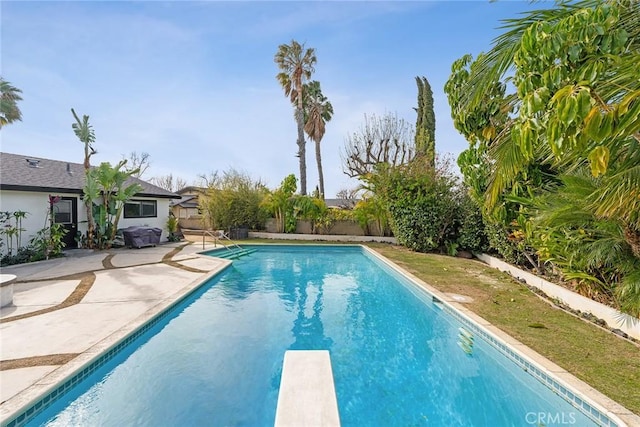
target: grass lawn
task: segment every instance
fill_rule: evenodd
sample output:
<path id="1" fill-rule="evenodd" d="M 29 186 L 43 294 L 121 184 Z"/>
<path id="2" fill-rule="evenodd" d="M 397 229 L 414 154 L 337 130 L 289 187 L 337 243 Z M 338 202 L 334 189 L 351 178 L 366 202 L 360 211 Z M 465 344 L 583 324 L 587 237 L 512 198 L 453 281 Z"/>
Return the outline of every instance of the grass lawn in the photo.
<path id="1" fill-rule="evenodd" d="M 380 243 L 367 243 L 367 245 L 433 287 L 443 292 L 461 294 L 472 298 L 473 302 L 466 304 L 469 309 L 609 397 L 635 413 L 640 415 L 640 347 L 551 305 L 505 273 L 500 272 L 476 260 L 469 260 L 433 254 L 415 253 L 403 247 Z M 252 239 L 242 243 L 333 243 L 337 242 L 313 242 Z"/>

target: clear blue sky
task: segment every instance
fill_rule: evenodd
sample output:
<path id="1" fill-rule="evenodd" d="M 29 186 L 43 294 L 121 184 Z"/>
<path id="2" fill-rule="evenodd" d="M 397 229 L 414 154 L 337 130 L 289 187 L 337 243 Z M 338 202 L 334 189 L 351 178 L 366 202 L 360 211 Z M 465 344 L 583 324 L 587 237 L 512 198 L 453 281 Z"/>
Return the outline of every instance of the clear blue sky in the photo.
<path id="1" fill-rule="evenodd" d="M 454 59 L 489 49 L 503 18 L 515 18 L 521 11 L 543 6 L 522 1 L 470 1 L 364 2 L 223 2 L 213 1 L 137 2 L 119 1 L 101 2 L 79 1 L 17 2 L 1 1 L 1 76 L 23 91 L 23 121 L 1 129 L 1 151 L 82 163 L 83 147 L 73 133 L 70 108 L 89 116 L 96 133 L 98 154 L 92 158 L 93 165 L 105 161 L 114 163 L 134 150 L 151 154 L 151 166 L 142 178 L 171 174 L 192 183 L 199 175 L 236 168 L 274 188 L 290 173 L 299 174 L 293 109 L 274 76 L 279 72 L 273 58 L 278 46 L 294 39 L 316 49 L 317 61 L 315 76 L 336 111 L 322 142 L 327 198 L 342 189 L 355 187 L 358 183 L 343 174 L 340 156 L 346 137 L 359 129 L 366 114 L 394 113 L 414 125 L 417 90 L 415 76 L 426 76 L 434 90 L 437 152 L 458 155 L 466 146 L 465 140 L 454 130 L 444 89 Z M 313 145 L 307 143 L 308 191 L 318 183 Z"/>

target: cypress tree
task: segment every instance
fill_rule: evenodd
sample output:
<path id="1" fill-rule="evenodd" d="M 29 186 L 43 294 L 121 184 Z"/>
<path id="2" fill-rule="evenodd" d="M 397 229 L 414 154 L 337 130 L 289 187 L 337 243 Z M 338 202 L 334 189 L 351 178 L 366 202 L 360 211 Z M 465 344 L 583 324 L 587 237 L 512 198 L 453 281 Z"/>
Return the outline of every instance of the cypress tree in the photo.
<path id="1" fill-rule="evenodd" d="M 427 78 L 423 77 L 416 77 L 416 81 L 418 88 L 418 108 L 416 108 L 417 115 L 415 141 L 416 151 L 419 155 L 424 157 L 428 165 L 435 166 L 435 116 L 433 104 L 433 92 Z"/>

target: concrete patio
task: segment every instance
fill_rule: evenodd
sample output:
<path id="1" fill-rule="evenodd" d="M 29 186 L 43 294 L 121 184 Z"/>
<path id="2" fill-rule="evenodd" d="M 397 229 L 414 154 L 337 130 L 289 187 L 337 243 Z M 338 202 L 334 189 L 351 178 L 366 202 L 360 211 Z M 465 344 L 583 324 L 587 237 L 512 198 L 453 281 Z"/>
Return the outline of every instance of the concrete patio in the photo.
<path id="1" fill-rule="evenodd" d="M 231 261 L 199 255 L 204 246 L 180 242 L 139 249 L 115 249 L 107 251 L 72 250 L 63 258 L 2 268 L 2 273 L 16 275 L 12 304 L 0 309 L 0 423 L 4 424 L 19 410 L 35 400 L 63 378 L 69 375 L 136 329 L 228 265 Z M 214 245 L 207 245 L 205 249 L 212 249 Z"/>

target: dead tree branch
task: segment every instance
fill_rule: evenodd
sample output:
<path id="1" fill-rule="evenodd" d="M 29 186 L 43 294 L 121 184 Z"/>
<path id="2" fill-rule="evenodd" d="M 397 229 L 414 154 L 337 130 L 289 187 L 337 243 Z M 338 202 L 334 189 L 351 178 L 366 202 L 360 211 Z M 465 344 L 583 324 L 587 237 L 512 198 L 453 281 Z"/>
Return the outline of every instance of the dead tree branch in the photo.
<path id="1" fill-rule="evenodd" d="M 343 165 L 343 172 L 350 177 L 364 177 L 374 172 L 377 166 L 381 164 L 386 164 L 392 167 L 398 166 L 409 162 L 415 157 L 414 134 L 413 127 L 395 114 L 387 114 L 382 117 L 378 117 L 374 115 L 369 116 L 365 115 L 365 121 L 360 130 L 348 137 L 345 142 L 344 150 L 341 154 Z"/>

